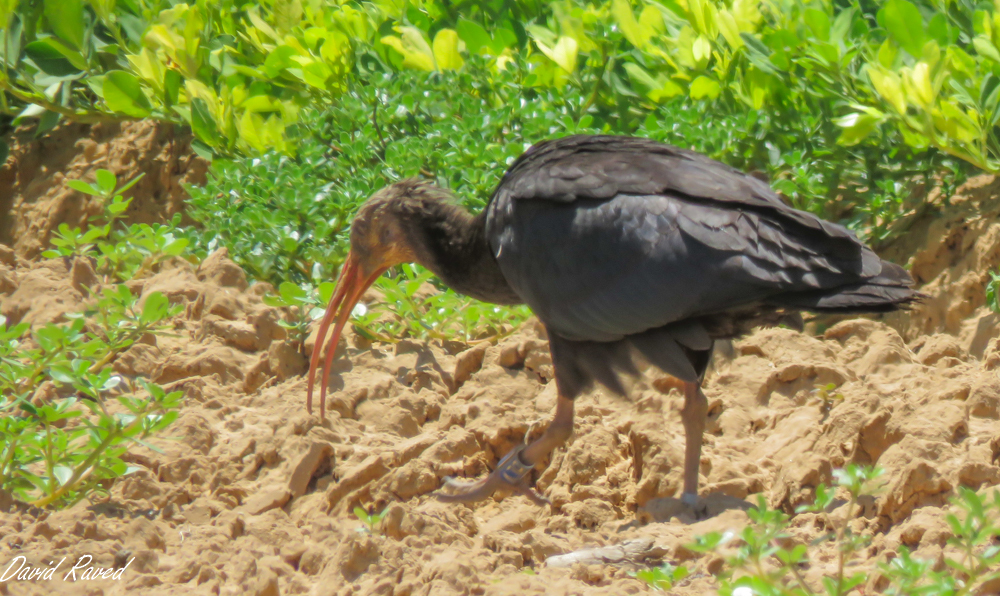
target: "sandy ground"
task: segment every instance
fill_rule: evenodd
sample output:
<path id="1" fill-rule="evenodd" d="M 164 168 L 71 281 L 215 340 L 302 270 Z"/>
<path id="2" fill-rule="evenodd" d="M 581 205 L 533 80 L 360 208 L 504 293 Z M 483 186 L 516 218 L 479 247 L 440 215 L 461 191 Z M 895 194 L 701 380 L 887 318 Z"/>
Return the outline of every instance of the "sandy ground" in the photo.
<path id="1" fill-rule="evenodd" d="M 135 294 L 162 291 L 186 309 L 172 320 L 175 336 L 135 345 L 113 363 L 119 374 L 144 376 L 187 395 L 181 418 L 156 443 L 165 453 L 139 449 L 128 457 L 143 469 L 115 483 L 110 500 L 55 512 L 32 510 L 0 501 L 0 572 L 19 554 L 38 567 L 87 555 L 106 568 L 133 559 L 121 580 L 2 582 L 0 594 L 211 594 L 426 595 L 631 594 L 651 591 L 627 572 L 662 560 L 686 565 L 693 573 L 673 589 L 674 594 L 713 594 L 720 557 L 692 552 L 687 546 L 697 534 L 740 529 L 749 521 L 743 507 L 759 495 L 788 512 L 812 500 L 817 484 L 832 481 L 832 470 L 850 463 L 876 464 L 887 470 L 885 491 L 865 506 L 852 526 L 872 536 L 861 565 L 871 568 L 908 545 L 919 556 L 940 561 L 950 532 L 943 518 L 959 485 L 989 492 L 1000 483 L 1000 355 L 995 318 L 982 307 L 986 271 L 1000 260 L 998 182 L 986 177 L 972 180 L 945 215 L 914 222 L 914 230 L 892 258 L 909 264 L 932 298 L 911 313 L 879 321 L 860 319 L 810 324 L 811 333 L 766 328 L 737 342 L 732 358 L 720 358 L 705 386 L 711 405 L 700 479 L 714 516 L 701 522 L 671 515 L 681 484 L 684 439 L 677 383 L 651 370 L 633 384 L 630 402 L 597 391 L 579 398 L 573 439 L 535 472 L 536 485 L 553 503 L 539 507 L 519 496 L 499 496 L 471 506 L 440 503 L 430 495 L 446 476 L 481 477 L 512 447 L 543 432 L 556 400 L 547 343 L 533 321 L 495 346 L 413 341 L 371 345 L 350 333 L 334 365 L 332 411 L 325 422 L 305 413 L 305 359 L 276 323 L 284 313 L 261 302 L 264 285 L 248 286 L 244 273 L 220 251 L 197 267 L 175 259 L 147 278 L 128 282 Z M 39 243 L 7 226 L 9 248 L 0 247 L 0 312 L 13 321 L 50 322 L 84 306 L 86 292 L 72 262 L 30 259 Z M 545 559 L 584 548 L 628 542 L 645 554 L 617 564 L 552 567 Z M 805 544 L 829 531 L 815 513 L 794 515 L 792 540 Z M 834 569 L 835 552 L 825 544 L 805 574 L 811 582 Z M 358 505 L 387 513 L 378 533 L 369 533 L 350 511 Z M 21 190 L 4 199 L 23 208 L 61 190 L 27 200 Z M 816 390 L 831 383 L 843 398 L 826 404 Z M 877 593 L 883 586 L 874 573 L 860 593 Z M 32 152 L 24 147 L 0 173 L 10 178 L 11 164 Z M 24 234 L 46 237 L 44 225 Z"/>

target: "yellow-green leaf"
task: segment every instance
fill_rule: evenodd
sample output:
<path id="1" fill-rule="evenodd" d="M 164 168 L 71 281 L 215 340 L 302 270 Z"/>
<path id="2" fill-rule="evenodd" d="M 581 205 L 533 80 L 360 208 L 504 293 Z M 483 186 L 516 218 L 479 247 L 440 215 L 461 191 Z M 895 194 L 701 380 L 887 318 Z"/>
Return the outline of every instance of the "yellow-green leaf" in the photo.
<path id="1" fill-rule="evenodd" d="M 655 36 L 665 31 L 665 27 L 663 15 L 659 9 L 652 5 L 647 5 L 641 12 L 639 18 L 639 24 L 642 35 L 646 38 L 647 42 Z"/>
<path id="2" fill-rule="evenodd" d="M 712 47 L 710 42 L 703 34 L 695 40 L 692 46 L 692 53 L 695 60 L 702 67 L 706 64 L 711 57 Z"/>
<path id="3" fill-rule="evenodd" d="M 638 65 L 633 63 L 627 63 L 623 66 L 627 72 L 634 86 L 644 93 L 652 101 L 657 102 L 683 93 L 683 89 L 673 81 L 662 75 L 658 75 L 655 79 L 647 71 Z"/>
<path id="4" fill-rule="evenodd" d="M 649 39 L 643 36 L 639 23 L 634 16 L 629 0 L 613 0 L 611 8 L 611 13 L 622 33 L 631 44 L 639 49 L 644 48 Z"/>
<path id="5" fill-rule="evenodd" d="M 0 0 L 0 29 L 6 29 L 9 23 L 10 18 L 17 8 L 18 0 Z"/>
<path id="6" fill-rule="evenodd" d="M 1000 63 L 1000 52 L 994 45 L 990 39 L 984 36 L 978 36 L 973 39 L 973 45 L 979 55 L 989 59 L 997 63 Z"/>
<path id="7" fill-rule="evenodd" d="M 549 46 L 536 38 L 535 43 L 543 53 L 565 71 L 571 73 L 575 72 L 578 51 L 578 47 L 577 43 L 573 38 L 565 36 L 560 36 L 553 48 Z"/>
<path id="8" fill-rule="evenodd" d="M 114 70 L 108 72 L 104 77 L 102 88 L 105 102 L 110 110 L 131 116 L 142 118 L 150 115 L 150 104 L 142 90 L 138 79 L 130 73 L 124 71 Z"/>
<path id="9" fill-rule="evenodd" d="M 689 93 L 692 99 L 697 99 L 706 98 L 713 99 L 717 98 L 721 90 L 721 88 L 718 82 L 703 75 L 698 77 L 692 82 Z"/>
<path id="10" fill-rule="evenodd" d="M 873 132 L 877 126 L 880 120 L 876 115 L 863 112 L 855 112 L 843 117 L 835 120 L 836 124 L 844 129 L 837 141 L 839 144 L 849 146 L 855 145 L 863 140 Z"/>
<path id="11" fill-rule="evenodd" d="M 437 67 L 441 70 L 457 70 L 463 66 L 464 61 L 459 52 L 459 38 L 457 32 L 451 29 L 442 29 L 435 36 L 433 43 L 433 53 Z"/>
<path id="12" fill-rule="evenodd" d="M 403 66 L 432 72 L 435 68 L 433 51 L 421 31 L 414 27 L 406 26 L 397 28 L 401 37 L 387 36 L 382 38 L 382 43 L 391 47 L 403 56 Z"/>
<path id="13" fill-rule="evenodd" d="M 896 57 L 898 53 L 897 46 L 888 39 L 884 40 L 879 49 L 877 56 L 879 64 L 886 68 L 892 68 L 895 62 Z"/>
<path id="14" fill-rule="evenodd" d="M 277 31 L 280 35 L 285 35 L 301 23 L 303 14 L 303 8 L 300 0 L 275 0 L 272 7 L 273 22 Z"/>
<path id="15" fill-rule="evenodd" d="M 878 95 L 891 106 L 898 114 L 906 114 L 907 105 L 900 78 L 894 73 L 869 65 L 866 70 L 874 88 Z"/>
<path id="16" fill-rule="evenodd" d="M 750 33 L 755 32 L 762 18 L 759 8 L 760 3 L 759 0 L 734 0 L 731 6 L 731 13 L 737 22 L 740 31 Z"/>
<path id="17" fill-rule="evenodd" d="M 929 68 L 927 63 L 920 61 L 911 69 L 903 69 L 903 85 L 906 95 L 916 103 L 926 108 L 934 102 L 935 93 L 930 78 Z"/>
<path id="18" fill-rule="evenodd" d="M 745 45 L 740 35 L 740 31 L 739 26 L 734 15 L 727 10 L 724 9 L 719 11 L 718 18 L 718 23 L 720 32 L 730 46 L 734 51 Z"/>
<path id="19" fill-rule="evenodd" d="M 247 15 L 254 27 L 261 33 L 265 35 L 275 42 L 280 41 L 280 37 L 276 31 L 265 21 L 257 14 L 257 7 L 254 7 L 247 11 Z"/>
<path id="20" fill-rule="evenodd" d="M 51 29 L 58 37 L 67 42 L 77 49 L 82 49 L 85 32 L 85 26 L 83 0 L 44 0 L 44 13 Z"/>

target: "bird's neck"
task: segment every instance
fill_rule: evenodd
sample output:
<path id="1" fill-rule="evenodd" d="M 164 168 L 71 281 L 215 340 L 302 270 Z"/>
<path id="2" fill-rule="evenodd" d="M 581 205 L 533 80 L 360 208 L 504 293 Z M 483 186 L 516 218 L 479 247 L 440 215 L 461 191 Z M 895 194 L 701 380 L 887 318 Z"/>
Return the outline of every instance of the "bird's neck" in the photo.
<path id="1" fill-rule="evenodd" d="M 485 212 L 474 216 L 458 206 L 442 200 L 428 199 L 405 218 L 411 224 L 407 232 L 410 236 L 410 243 L 418 262 L 432 271 L 448 286 L 459 293 L 489 302 L 501 304 L 516 304 L 522 301 L 513 291 L 503 276 L 490 248 L 485 229 Z"/>

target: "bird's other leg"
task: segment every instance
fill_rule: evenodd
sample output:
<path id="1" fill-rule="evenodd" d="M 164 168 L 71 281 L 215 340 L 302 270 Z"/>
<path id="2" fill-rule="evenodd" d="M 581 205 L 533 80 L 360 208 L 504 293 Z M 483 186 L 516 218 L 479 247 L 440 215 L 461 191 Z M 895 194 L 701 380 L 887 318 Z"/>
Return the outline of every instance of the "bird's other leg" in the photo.
<path id="1" fill-rule="evenodd" d="M 574 401 L 560 394 L 557 399 L 557 404 L 553 420 L 541 437 L 529 444 L 516 447 L 501 460 L 495 470 L 483 480 L 467 483 L 448 478 L 441 490 L 436 493 L 439 499 L 449 502 L 470 502 L 487 498 L 497 490 L 503 488 L 509 489 L 525 496 L 537 504 L 544 504 L 549 502 L 529 486 L 529 474 L 536 464 L 568 440 L 572 433 L 574 421 Z"/>
<path id="2" fill-rule="evenodd" d="M 684 387 L 685 400 L 682 412 L 682 419 L 685 430 L 686 438 L 684 478 L 682 501 L 693 508 L 697 507 L 698 501 L 698 486 L 701 452 L 704 431 L 706 424 L 708 405 L 707 399 L 698 383 L 685 382 Z"/>

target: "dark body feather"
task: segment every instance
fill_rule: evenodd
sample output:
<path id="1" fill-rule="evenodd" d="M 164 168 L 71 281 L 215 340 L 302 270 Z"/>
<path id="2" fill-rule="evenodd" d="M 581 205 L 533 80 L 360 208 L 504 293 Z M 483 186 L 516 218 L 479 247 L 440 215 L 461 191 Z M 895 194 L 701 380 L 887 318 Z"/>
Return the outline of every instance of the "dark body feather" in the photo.
<path id="1" fill-rule="evenodd" d="M 560 392 L 572 399 L 596 380 L 622 394 L 618 372 L 634 373 L 633 354 L 636 350 L 664 371 L 688 382 L 699 382 L 710 359 L 714 339 L 738 335 L 759 324 L 773 324 L 787 311 L 867 312 L 892 310 L 918 297 L 907 271 L 881 259 L 846 229 L 784 205 L 767 184 L 699 154 L 644 139 L 609 136 L 573 136 L 534 145 L 510 167 L 477 224 L 486 233 L 453 250 L 477 252 L 485 241 L 511 291 L 528 304 L 548 329 Z"/>

